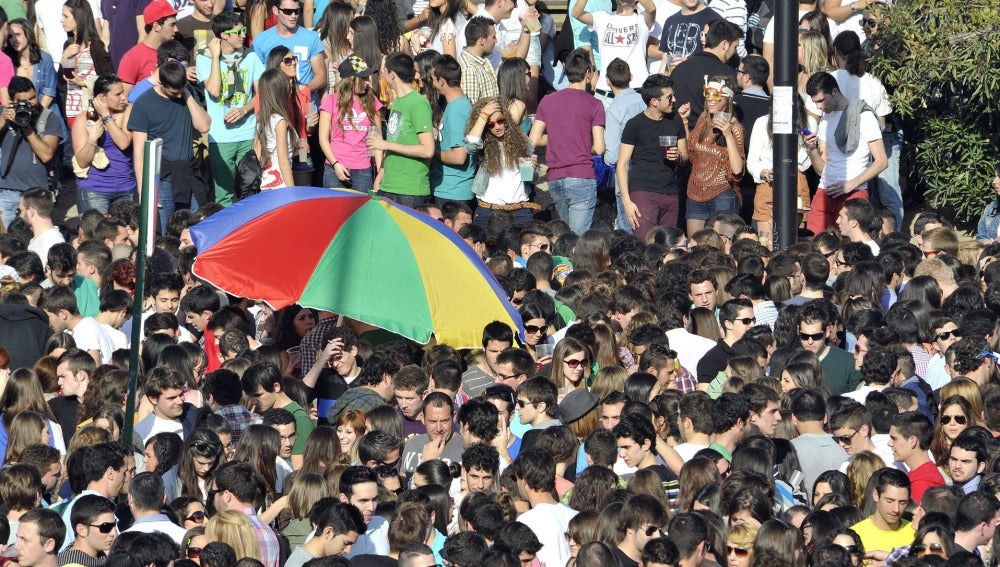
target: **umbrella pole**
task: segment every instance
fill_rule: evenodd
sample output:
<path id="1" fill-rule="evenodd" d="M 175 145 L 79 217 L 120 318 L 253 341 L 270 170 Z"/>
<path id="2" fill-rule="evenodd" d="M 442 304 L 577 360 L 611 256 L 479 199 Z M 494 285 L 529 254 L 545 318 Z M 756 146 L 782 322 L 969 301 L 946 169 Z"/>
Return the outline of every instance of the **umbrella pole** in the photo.
<path id="1" fill-rule="evenodd" d="M 159 139 L 145 141 L 143 160 L 143 179 L 139 180 L 141 184 L 140 192 L 141 214 L 139 232 L 139 239 L 136 250 L 136 283 L 135 287 L 132 320 L 128 385 L 122 441 L 126 446 L 131 447 L 136 408 L 137 372 L 139 364 L 139 352 L 141 344 L 142 316 L 145 285 L 146 260 L 152 253 L 154 240 L 150 235 L 150 231 L 156 229 L 157 208 L 162 148 L 163 140 Z"/>

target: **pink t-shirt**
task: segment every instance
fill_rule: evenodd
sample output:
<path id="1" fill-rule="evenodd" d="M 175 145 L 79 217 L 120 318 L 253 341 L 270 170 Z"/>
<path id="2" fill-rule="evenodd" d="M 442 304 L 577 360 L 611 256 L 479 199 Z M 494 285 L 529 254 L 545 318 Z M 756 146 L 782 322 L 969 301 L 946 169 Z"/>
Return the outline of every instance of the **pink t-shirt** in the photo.
<path id="1" fill-rule="evenodd" d="M 14 77 L 14 67 L 11 59 L 5 54 L 0 53 L 0 88 L 7 88 L 11 79 Z"/>
<path id="2" fill-rule="evenodd" d="M 369 129 L 375 124 L 364 110 L 358 100 L 353 100 L 350 117 L 340 117 L 338 107 L 339 96 L 335 93 L 327 96 L 320 105 L 320 111 L 328 113 L 333 117 L 330 134 L 330 143 L 333 154 L 339 162 L 349 169 L 364 169 L 370 166 L 371 160 L 365 142 Z M 382 104 L 376 99 L 374 103 L 374 109 L 377 113 L 382 108 Z M 339 117 L 340 127 L 336 124 Z"/>

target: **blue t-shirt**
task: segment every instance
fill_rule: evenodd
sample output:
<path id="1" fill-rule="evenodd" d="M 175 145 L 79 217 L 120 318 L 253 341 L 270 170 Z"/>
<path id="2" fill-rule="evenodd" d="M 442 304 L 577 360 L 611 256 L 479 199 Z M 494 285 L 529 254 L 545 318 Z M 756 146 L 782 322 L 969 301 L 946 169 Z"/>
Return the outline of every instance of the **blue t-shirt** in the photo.
<path id="1" fill-rule="evenodd" d="M 161 95 L 154 89 L 150 89 L 138 98 L 132 110 L 127 127 L 133 131 L 145 132 L 150 140 L 157 138 L 163 138 L 162 156 L 163 162 L 190 161 L 193 156 L 192 141 L 193 127 L 191 114 L 183 100 L 169 99 Z"/>
<path id="2" fill-rule="evenodd" d="M 473 197 L 471 189 L 475 171 L 472 158 L 468 156 L 464 164 L 456 166 L 442 163 L 436 159 L 431 170 L 431 181 L 435 197 L 451 200 L 468 200 Z M 447 104 L 441 120 L 441 138 L 437 145 L 437 151 L 447 151 L 464 145 L 464 136 L 466 125 L 472 110 L 472 104 L 468 97 L 463 96 Z"/>
<path id="3" fill-rule="evenodd" d="M 307 85 L 312 81 L 314 74 L 310 61 L 312 57 L 325 52 L 319 35 L 315 32 L 299 26 L 293 36 L 281 37 L 278 33 L 276 26 L 263 31 L 253 38 L 253 49 L 261 61 L 266 62 L 269 53 L 274 47 L 284 46 L 290 49 L 294 55 L 298 57 L 299 61 L 297 83 Z"/>
<path id="4" fill-rule="evenodd" d="M 570 16 L 571 30 L 572 28 L 574 43 L 574 48 L 586 47 L 590 47 L 595 60 L 595 64 L 598 69 L 602 68 L 599 47 L 600 39 L 595 31 L 589 29 L 588 26 L 577 19 Z M 614 11 L 610 0 L 588 0 L 585 6 L 586 13 L 601 12 L 610 12 Z"/>
<path id="5" fill-rule="evenodd" d="M 253 99 L 254 93 L 253 85 L 264 71 L 264 66 L 257 54 L 250 50 L 240 60 L 237 52 L 220 58 L 220 71 L 222 79 L 219 98 L 213 97 L 206 92 L 207 112 L 211 120 L 209 135 L 210 142 L 217 143 L 241 142 L 253 139 L 256 126 L 256 116 L 251 112 L 238 122 L 231 124 L 225 123 L 225 116 L 232 109 L 245 106 Z M 198 54 L 196 60 L 198 82 L 202 83 L 208 79 L 211 73 L 212 63 L 211 57 L 203 54 Z"/>

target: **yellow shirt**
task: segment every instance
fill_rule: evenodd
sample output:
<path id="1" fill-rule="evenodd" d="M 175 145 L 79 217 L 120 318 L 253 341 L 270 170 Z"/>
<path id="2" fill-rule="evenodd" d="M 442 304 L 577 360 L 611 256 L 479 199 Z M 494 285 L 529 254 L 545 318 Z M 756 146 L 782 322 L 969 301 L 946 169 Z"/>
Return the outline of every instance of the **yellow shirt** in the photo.
<path id="1" fill-rule="evenodd" d="M 899 547 L 912 544 L 915 537 L 915 533 L 910 523 L 902 520 L 900 527 L 893 531 L 888 531 L 877 528 L 870 517 L 850 527 L 860 536 L 866 552 L 877 550 L 888 552 Z"/>

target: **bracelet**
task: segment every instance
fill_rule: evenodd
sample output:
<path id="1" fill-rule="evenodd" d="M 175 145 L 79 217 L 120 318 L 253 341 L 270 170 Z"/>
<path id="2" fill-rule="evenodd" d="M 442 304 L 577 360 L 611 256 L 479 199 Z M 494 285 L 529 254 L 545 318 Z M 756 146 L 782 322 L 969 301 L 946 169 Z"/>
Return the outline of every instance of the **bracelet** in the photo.
<path id="1" fill-rule="evenodd" d="M 483 119 L 488 121 L 489 119 L 489 115 L 484 112 L 479 113 L 479 117 Z"/>
<path id="2" fill-rule="evenodd" d="M 113 117 L 110 113 L 108 116 L 101 118 L 102 123 L 106 124 L 113 121 L 114 119 Z"/>
<path id="3" fill-rule="evenodd" d="M 335 168 L 336 165 L 340 164 L 339 160 L 334 160 L 334 162 L 330 166 Z"/>

